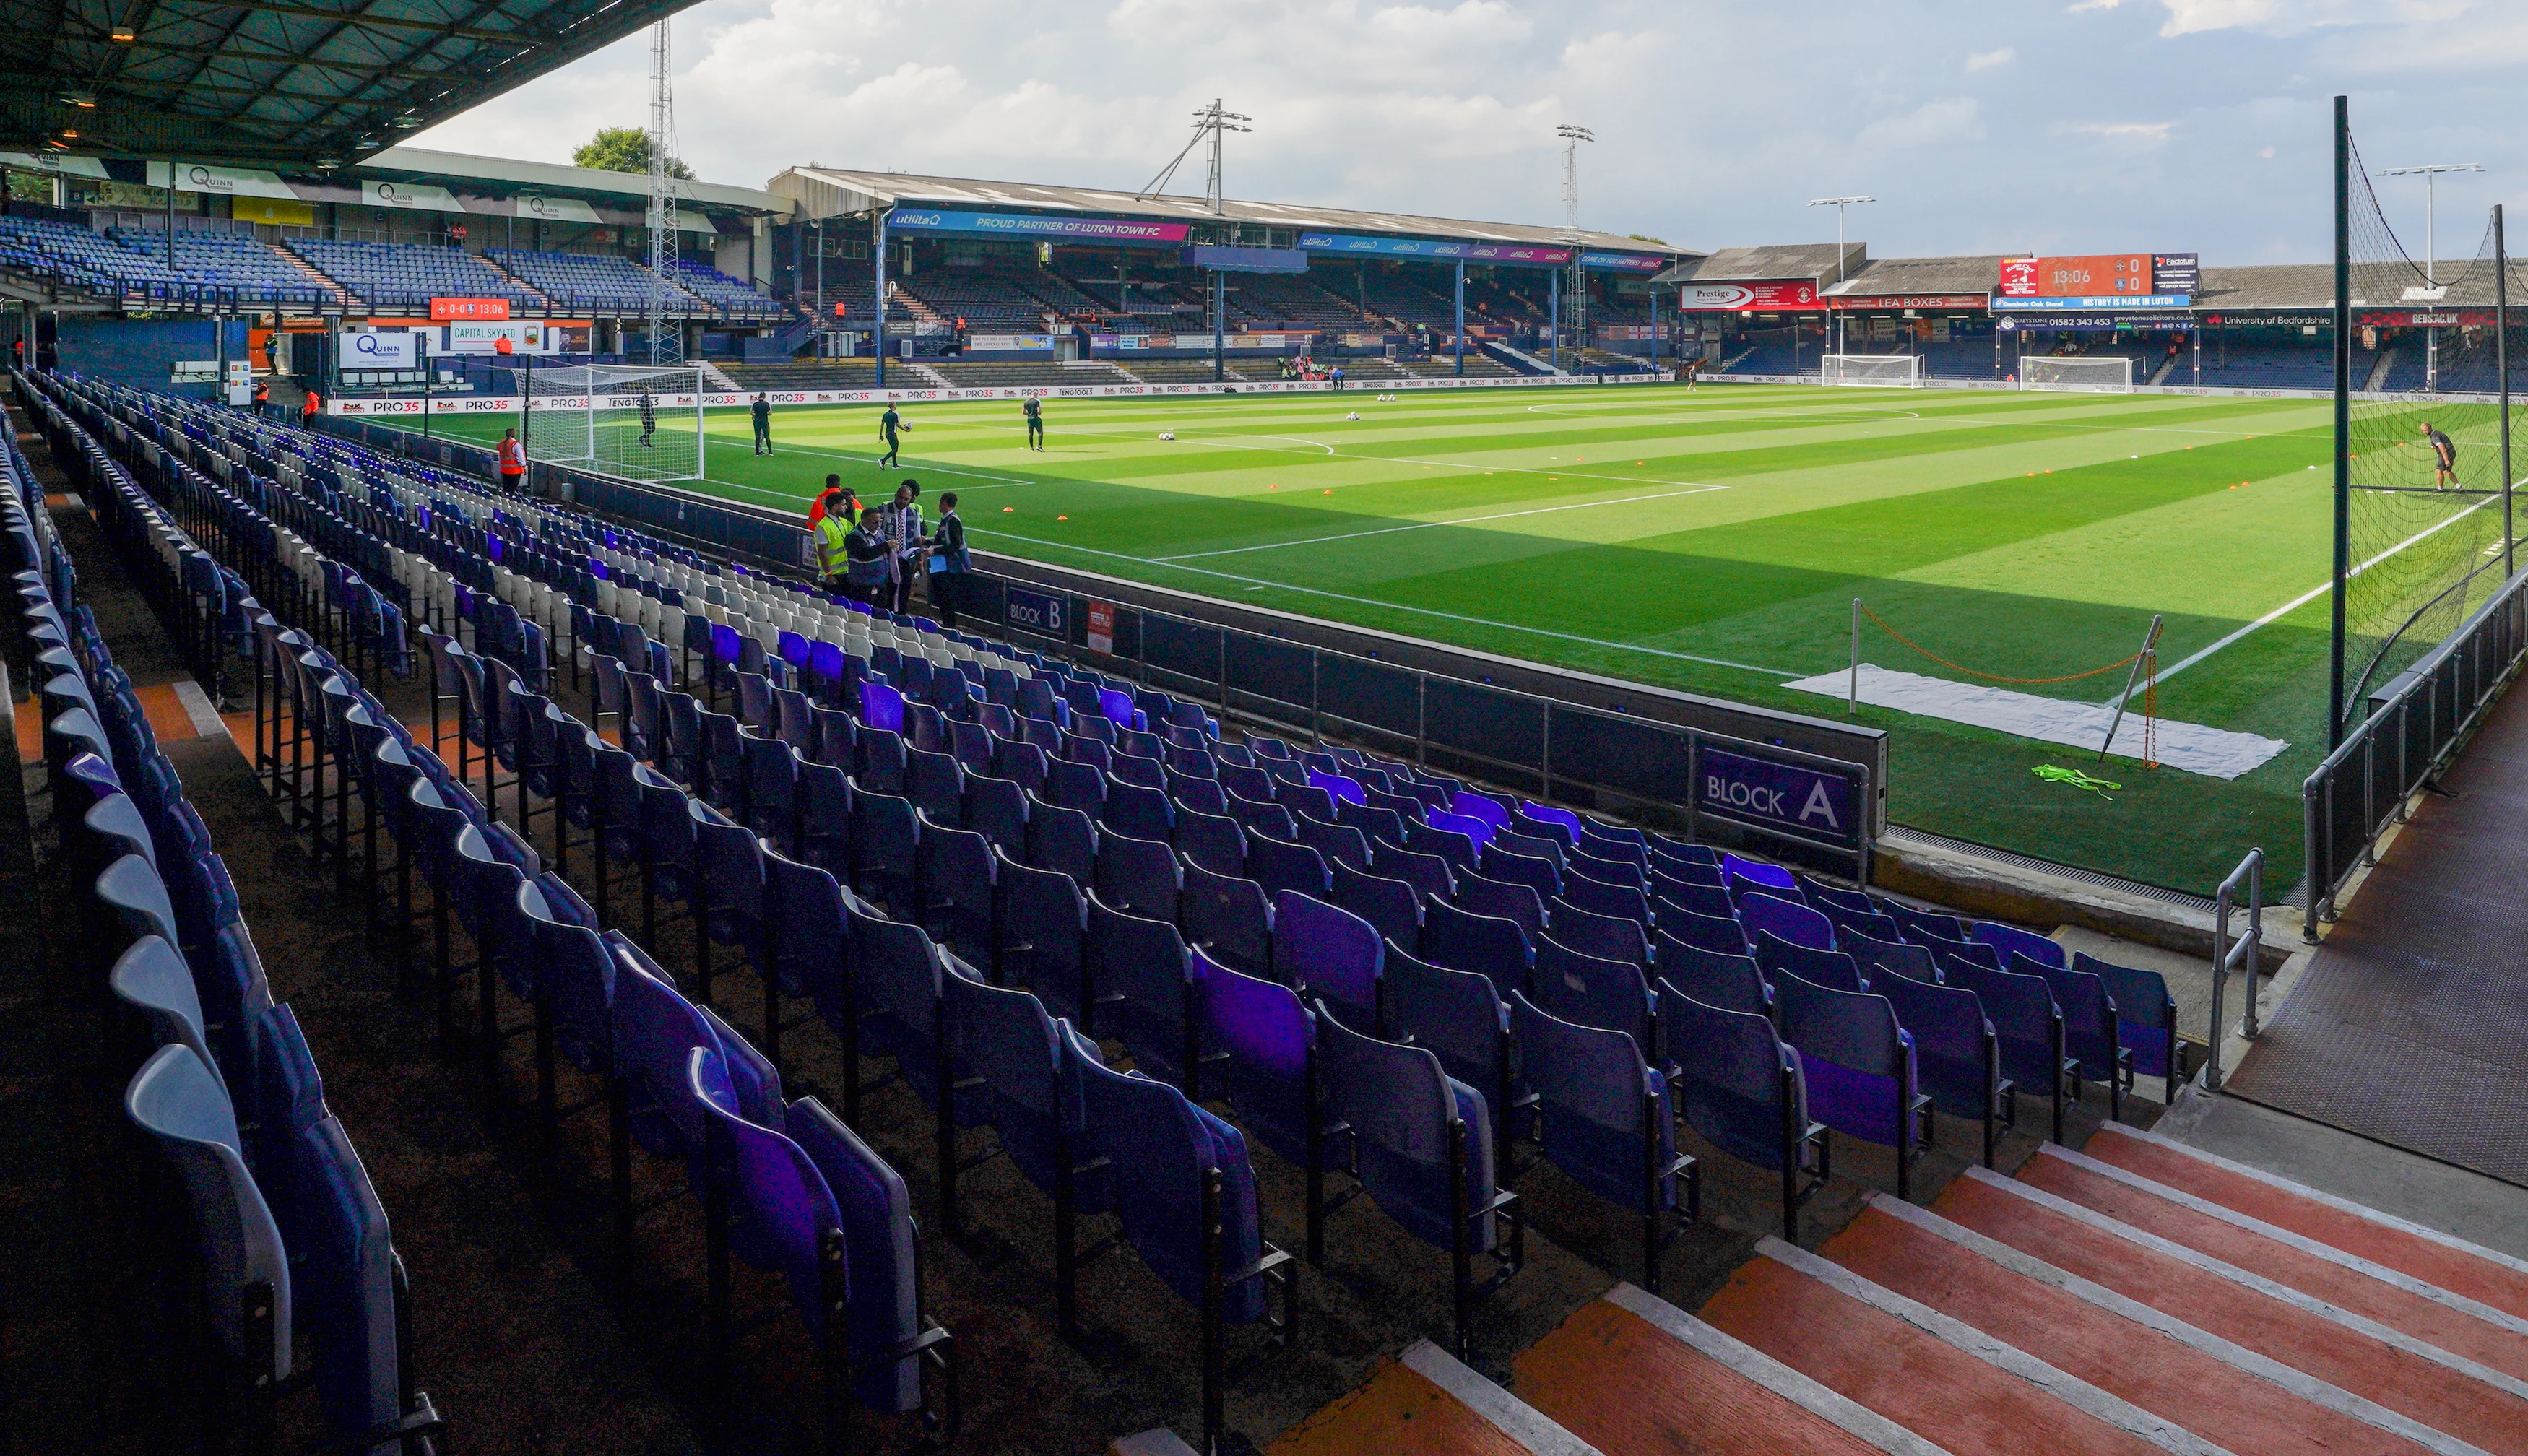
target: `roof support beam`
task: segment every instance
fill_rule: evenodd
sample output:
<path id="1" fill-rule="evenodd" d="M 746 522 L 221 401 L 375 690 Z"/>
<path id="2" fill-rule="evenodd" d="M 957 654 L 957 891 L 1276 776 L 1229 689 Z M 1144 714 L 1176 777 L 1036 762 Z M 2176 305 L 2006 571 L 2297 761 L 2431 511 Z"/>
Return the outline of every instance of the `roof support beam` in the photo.
<path id="1" fill-rule="evenodd" d="M 448 23 L 269 0 L 167 0 L 168 4 L 200 5 L 213 10 L 233 10 L 326 22 L 367 28 L 429 32 L 446 37 L 483 40 L 509 46 L 532 48 L 544 43 L 545 37 L 520 31 L 486 28 L 470 23 Z"/>

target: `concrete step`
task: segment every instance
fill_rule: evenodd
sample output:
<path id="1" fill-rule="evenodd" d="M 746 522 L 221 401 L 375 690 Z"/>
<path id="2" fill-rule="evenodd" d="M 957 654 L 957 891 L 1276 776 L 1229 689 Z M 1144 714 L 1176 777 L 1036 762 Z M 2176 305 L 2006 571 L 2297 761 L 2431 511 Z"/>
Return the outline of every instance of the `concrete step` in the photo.
<path id="1" fill-rule="evenodd" d="M 2148 1132 L 2110 1124 L 2083 1149 L 2087 1156 L 2306 1239 L 2338 1249 L 2513 1317 L 2528 1319 L 2528 1262 Z"/>
<path id="2" fill-rule="evenodd" d="M 1922 1438 L 1960 1456 L 2211 1456 L 2222 1449 L 2158 1417 L 1920 1302 L 1885 1288 L 1830 1261 L 1767 1235 L 1754 1259 L 1703 1309 L 1703 1317 L 1715 1327 Z"/>
<path id="3" fill-rule="evenodd" d="M 1382 1366 L 1366 1385 L 1290 1430 L 1269 1448 L 1268 1456 L 1601 1456 L 1597 1449 L 1426 1340 L 1409 1347 L 1395 1361 Z"/>
<path id="4" fill-rule="evenodd" d="M 2528 1322 L 2356 1254 L 2324 1244 L 2100 1160 L 2049 1144 L 2020 1171 L 2021 1181 L 2229 1264 L 2254 1271 L 2289 1287 L 2517 1378 L 2528 1378 Z"/>
<path id="5" fill-rule="evenodd" d="M 1523 1400 L 1609 1456 L 1768 1456 L 1792 1451 L 1815 1456 L 1944 1456 L 1942 1449 L 1654 1295 L 1626 1283 L 1581 1311 L 1515 1361 L 1515 1387 Z"/>
<path id="6" fill-rule="evenodd" d="M 2528 1453 L 2528 1383 L 2397 1330 L 2037 1188 L 1970 1167 L 1934 1203 L 1931 1211 L 2041 1262 L 2488 1451 Z"/>
<path id="7" fill-rule="evenodd" d="M 2470 1449 L 2412 1421 L 1922 1210 L 1890 1198 L 1873 1196 L 1859 1219 L 1818 1252 L 1854 1274 L 1919 1302 L 2241 1456 L 2320 1456 L 2343 1451 L 2449 1456 Z"/>

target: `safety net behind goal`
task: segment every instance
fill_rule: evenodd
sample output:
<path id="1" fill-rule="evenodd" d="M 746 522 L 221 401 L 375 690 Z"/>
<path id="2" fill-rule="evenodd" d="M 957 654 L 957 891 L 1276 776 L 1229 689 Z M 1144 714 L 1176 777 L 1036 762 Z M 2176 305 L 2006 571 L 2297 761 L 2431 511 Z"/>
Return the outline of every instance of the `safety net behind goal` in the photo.
<path id="1" fill-rule="evenodd" d="M 698 366 L 579 365 L 516 369 L 522 394 L 531 399 L 532 417 L 524 434 L 531 458 L 642 481 L 697 480 L 706 474 L 702 406 L 705 380 Z"/>
<path id="2" fill-rule="evenodd" d="M 2029 356 L 2022 361 L 2021 386 L 2025 390 L 2070 391 L 2131 392 L 2133 383 L 2133 360 L 2127 355 L 2077 356 Z"/>
<path id="3" fill-rule="evenodd" d="M 1827 354 L 1821 359 L 1820 383 L 1830 385 L 1900 388 L 1920 387 L 1922 360 L 1919 356 L 1908 354 L 1880 355 L 1849 354 Z"/>

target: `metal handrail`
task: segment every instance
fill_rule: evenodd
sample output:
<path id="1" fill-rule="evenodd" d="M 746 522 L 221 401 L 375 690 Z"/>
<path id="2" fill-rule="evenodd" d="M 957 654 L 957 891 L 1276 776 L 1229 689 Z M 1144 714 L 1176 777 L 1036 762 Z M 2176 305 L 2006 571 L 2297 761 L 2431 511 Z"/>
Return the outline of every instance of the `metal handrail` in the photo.
<path id="1" fill-rule="evenodd" d="M 2377 838 L 2391 823 L 2403 820 L 2411 794 L 2439 772 L 2528 656 L 2528 570 L 2505 582 L 2453 632 L 2406 670 L 2403 682 L 2318 765 L 2303 783 L 2303 841 L 2307 903 L 2302 938 L 2315 944 L 2322 922 L 2333 917 L 2334 895 L 2353 872 L 2374 859 Z M 2359 795 L 2357 825 L 2338 826 L 2339 810 L 2351 811 L 2346 793 Z M 2349 842 L 2358 833 L 2357 854 Z"/>
<path id="2" fill-rule="evenodd" d="M 2265 857 L 2262 848 L 2253 848 L 2218 889 L 2216 898 L 2207 1058 L 2202 1077 L 2207 1090 L 2219 1090 L 2223 1079 L 2221 1057 L 2224 1038 L 2224 989 L 2228 976 L 2243 964 L 2245 976 L 2243 1016 L 2238 1035 L 2251 1042 L 2259 1035 L 2257 986 L 2263 941 L 2261 914 L 2263 902 L 2262 877 Z M 2231 918 L 2241 886 L 2245 889 L 2247 921 L 2243 932 L 2235 942 L 2230 939 Z"/>

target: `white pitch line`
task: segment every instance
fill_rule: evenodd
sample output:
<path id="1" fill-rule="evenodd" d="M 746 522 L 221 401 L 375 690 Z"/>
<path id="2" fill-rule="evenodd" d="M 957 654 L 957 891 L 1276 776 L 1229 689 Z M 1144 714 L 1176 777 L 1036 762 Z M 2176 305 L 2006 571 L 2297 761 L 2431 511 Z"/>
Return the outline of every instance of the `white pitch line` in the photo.
<path id="1" fill-rule="evenodd" d="M 1463 518 L 1414 522 L 1331 535 L 1151 558 L 1168 563 L 1303 546 L 1313 546 L 1366 537 L 1448 526 L 1462 526 L 1534 515 L 1660 499 L 1732 489 L 1721 485 L 1699 485 L 1688 489 L 1605 500 L 1576 502 Z"/>
<path id="2" fill-rule="evenodd" d="M 1265 588 L 1270 588 L 1357 604 L 1438 618 L 1617 650 L 1731 668 L 1785 679 L 1804 675 L 1786 670 L 1626 643 L 1609 641 L 1470 615 L 1235 574 L 1207 568 L 1171 564 L 1169 569 Z M 1153 558 L 976 527 L 968 527 L 971 535 L 989 536 L 1106 558 L 1156 565 Z"/>
<path id="3" fill-rule="evenodd" d="M 2162 683 L 2332 590 L 2332 580 L 2300 596 L 2198 650 L 2157 675 L 2156 680 Z M 2351 574 L 2356 575 L 2459 521 L 2500 497 L 2491 495 L 2364 561 Z M 2111 697 L 2100 705 L 2113 707 L 2141 694 L 2149 684 L 2137 684 L 2131 691 Z"/>

